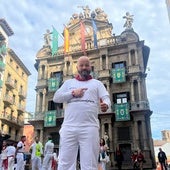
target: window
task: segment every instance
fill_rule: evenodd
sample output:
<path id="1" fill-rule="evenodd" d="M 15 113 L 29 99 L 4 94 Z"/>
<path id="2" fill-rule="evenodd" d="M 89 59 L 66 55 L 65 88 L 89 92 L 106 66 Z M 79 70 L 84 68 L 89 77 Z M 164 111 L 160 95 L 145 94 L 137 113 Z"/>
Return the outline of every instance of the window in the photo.
<path id="1" fill-rule="evenodd" d="M 11 60 L 10 58 L 10 64 L 14 63 L 13 62 L 12 58 Z"/>
<path id="2" fill-rule="evenodd" d="M 117 69 L 125 68 L 126 65 L 125 62 L 120 62 L 118 63 L 112 63 L 112 68 Z"/>
<path id="3" fill-rule="evenodd" d="M 14 83 L 15 88 L 17 88 L 17 80 L 15 80 Z"/>
<path id="4" fill-rule="evenodd" d="M 19 69 L 18 65 L 17 67 L 16 65 L 16 71 L 20 70 Z"/>
<path id="5" fill-rule="evenodd" d="M 22 71 L 22 77 L 24 77 L 24 73 Z"/>
<path id="6" fill-rule="evenodd" d="M 115 104 L 119 104 L 126 103 L 129 101 L 129 93 L 127 92 L 123 93 L 121 93 L 113 94 L 113 100 Z"/>

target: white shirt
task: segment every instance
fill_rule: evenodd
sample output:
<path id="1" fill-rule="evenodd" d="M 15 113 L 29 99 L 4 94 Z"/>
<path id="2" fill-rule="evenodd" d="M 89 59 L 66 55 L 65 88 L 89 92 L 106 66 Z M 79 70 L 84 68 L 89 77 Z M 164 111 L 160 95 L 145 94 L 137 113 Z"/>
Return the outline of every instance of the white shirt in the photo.
<path id="1" fill-rule="evenodd" d="M 103 84 L 99 81 L 95 79 L 87 80 L 89 81 L 79 81 L 76 79 L 72 79 L 70 80 L 66 80 L 62 86 L 55 92 L 53 99 L 54 102 L 59 103 L 66 103 L 65 111 L 64 116 L 64 121 L 62 126 L 66 125 L 71 126 L 79 126 L 77 127 L 84 126 L 95 126 L 99 127 L 98 115 L 99 111 L 99 102 L 101 98 L 110 108 L 110 101 L 109 94 Z M 84 93 L 84 97 L 76 98 L 72 96 L 72 92 L 74 89 L 78 89 L 79 88 L 87 88 Z"/>
<path id="2" fill-rule="evenodd" d="M 44 150 L 44 155 L 49 154 L 53 154 L 54 150 L 54 143 L 50 140 L 47 142 L 46 142 Z"/>
<path id="3" fill-rule="evenodd" d="M 21 141 L 19 141 L 17 145 L 17 148 L 19 148 L 17 153 L 24 153 L 25 151 L 25 144 Z M 21 147 L 21 148 L 20 149 L 20 147 Z"/>
<path id="4" fill-rule="evenodd" d="M 8 146 L 7 149 L 7 156 L 9 157 L 10 156 L 14 156 L 15 154 L 16 148 L 13 146 Z"/>

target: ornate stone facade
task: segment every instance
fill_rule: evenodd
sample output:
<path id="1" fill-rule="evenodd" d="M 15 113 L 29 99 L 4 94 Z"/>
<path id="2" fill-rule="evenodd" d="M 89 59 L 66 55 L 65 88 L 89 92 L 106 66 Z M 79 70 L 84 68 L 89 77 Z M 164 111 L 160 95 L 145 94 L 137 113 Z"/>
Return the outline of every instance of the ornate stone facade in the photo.
<path id="1" fill-rule="evenodd" d="M 59 47 L 57 54 L 52 58 L 50 47 L 45 46 L 37 53 L 36 66 L 38 73 L 38 77 L 36 89 L 37 94 L 35 119 L 29 122 L 34 125 L 36 132 L 44 143 L 48 134 L 52 135 L 57 149 L 59 146 L 59 130 L 63 120 L 64 112 L 63 113 L 64 105 L 60 104 L 55 105 L 52 101 L 53 95 L 56 89 L 54 91 L 50 89 L 49 79 L 56 78 L 59 74 L 61 79 L 60 84 L 68 78 L 72 78 L 76 73 L 76 65 L 78 57 L 84 54 L 81 48 L 81 35 L 80 22 L 83 22 L 86 30 L 85 39 L 85 46 L 86 54 L 90 59 L 92 67 L 92 74 L 94 78 L 101 80 L 109 92 L 112 103 L 112 110 L 110 110 L 106 113 L 99 113 L 100 127 L 101 125 L 100 132 L 101 137 L 107 134 L 109 150 L 111 160 L 110 164 L 111 168 L 115 166 L 114 159 L 114 152 L 117 146 L 120 146 L 124 155 L 124 161 L 123 166 L 132 170 L 131 159 L 131 155 L 132 151 L 139 149 L 143 150 L 147 162 L 145 163 L 144 167 L 149 168 L 153 168 L 155 164 L 154 156 L 153 143 L 151 133 L 150 117 L 152 113 L 150 109 L 148 100 L 145 80 L 147 75 L 146 72 L 147 63 L 149 55 L 149 47 L 145 46 L 143 41 L 140 40 L 138 35 L 131 29 L 127 29 L 117 36 L 112 33 L 112 24 L 108 21 L 107 16 L 102 9 L 98 8 L 90 14 L 96 14 L 94 16 L 89 14 L 91 10 L 87 6 L 82 8 L 84 13 L 74 14 L 67 25 L 68 27 L 70 38 L 70 48 L 68 53 L 64 55 L 64 46 Z M 51 110 L 56 110 L 56 127 L 44 127 L 45 113 Z M 98 49 L 94 48 L 92 20 L 91 16 L 93 16 L 97 27 L 97 39 Z M 125 113 L 119 108 L 119 107 L 120 105 L 127 108 Z M 121 118 L 125 114 L 130 115 L 127 119 Z M 131 24 L 128 28 L 132 28 Z"/>

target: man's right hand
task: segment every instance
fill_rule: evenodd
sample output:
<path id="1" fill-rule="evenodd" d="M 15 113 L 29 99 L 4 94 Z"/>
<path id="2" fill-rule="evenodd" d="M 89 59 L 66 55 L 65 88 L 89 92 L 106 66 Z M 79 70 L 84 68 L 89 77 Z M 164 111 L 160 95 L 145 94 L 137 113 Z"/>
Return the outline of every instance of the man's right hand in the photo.
<path id="1" fill-rule="evenodd" d="M 78 88 L 80 89 L 76 89 L 72 91 L 72 93 L 73 97 L 77 97 L 78 98 L 79 97 L 83 97 L 84 93 L 88 88 Z"/>

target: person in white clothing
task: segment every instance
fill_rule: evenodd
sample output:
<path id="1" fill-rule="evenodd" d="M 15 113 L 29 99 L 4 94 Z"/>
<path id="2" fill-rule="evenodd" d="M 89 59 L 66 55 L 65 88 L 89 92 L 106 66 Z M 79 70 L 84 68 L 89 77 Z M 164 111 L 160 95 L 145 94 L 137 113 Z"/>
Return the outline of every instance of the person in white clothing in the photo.
<path id="1" fill-rule="evenodd" d="M 12 143 L 7 147 L 7 151 L 8 165 L 8 170 L 13 170 L 14 168 L 14 164 L 15 164 L 14 160 L 16 149 L 14 145 L 14 143 Z"/>
<path id="2" fill-rule="evenodd" d="M 80 165 L 82 170 L 98 170 L 99 141 L 99 122 L 98 118 L 99 108 L 105 113 L 111 104 L 109 94 L 106 89 L 102 82 L 98 80 L 92 78 L 90 74 L 91 70 L 90 61 L 87 56 L 83 56 L 78 59 L 77 66 L 78 75 L 74 79 L 66 80 L 63 84 L 55 93 L 53 99 L 54 103 L 66 103 L 65 108 L 64 116 L 64 120 L 62 126 L 60 130 L 60 138 L 59 155 L 58 170 L 76 170 L 76 164 L 78 149 L 80 149 Z"/>
<path id="3" fill-rule="evenodd" d="M 51 170 L 52 168 L 52 163 L 54 148 L 54 143 L 52 141 L 52 137 L 50 136 L 49 135 L 48 140 L 45 145 L 44 152 L 44 157 L 42 166 L 42 170 Z"/>
<path id="4" fill-rule="evenodd" d="M 24 142 L 26 141 L 26 136 L 21 136 L 21 140 L 18 142 L 15 154 L 15 157 L 17 160 L 16 170 L 24 170 L 25 168 L 25 163 L 24 156 L 25 150 L 25 146 Z"/>
<path id="5" fill-rule="evenodd" d="M 41 170 L 42 162 L 41 164 L 41 159 L 43 155 L 43 146 L 41 142 L 39 141 L 39 137 L 36 136 L 35 138 L 35 142 L 31 145 L 30 149 L 32 164 L 32 170 Z"/>

